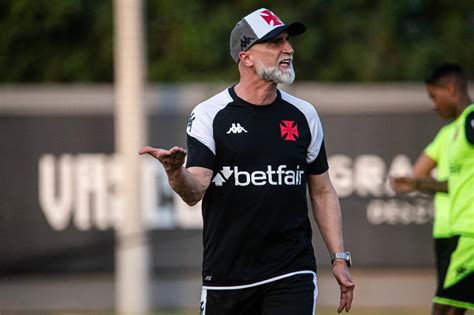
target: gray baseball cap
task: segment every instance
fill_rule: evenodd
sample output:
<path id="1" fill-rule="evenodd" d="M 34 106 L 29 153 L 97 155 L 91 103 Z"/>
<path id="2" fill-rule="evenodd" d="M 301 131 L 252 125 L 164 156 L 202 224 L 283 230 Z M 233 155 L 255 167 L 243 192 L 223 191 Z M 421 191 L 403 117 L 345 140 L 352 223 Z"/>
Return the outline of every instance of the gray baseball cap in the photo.
<path id="1" fill-rule="evenodd" d="M 286 24 L 273 13 L 269 9 L 261 8 L 246 16 L 236 24 L 231 33 L 230 40 L 230 54 L 236 63 L 238 63 L 240 59 L 239 54 L 242 51 L 247 51 L 253 44 L 266 41 L 285 31 L 287 31 L 290 36 L 295 36 L 304 33 L 306 29 L 305 25 L 299 22 L 295 22 L 288 24 Z"/>

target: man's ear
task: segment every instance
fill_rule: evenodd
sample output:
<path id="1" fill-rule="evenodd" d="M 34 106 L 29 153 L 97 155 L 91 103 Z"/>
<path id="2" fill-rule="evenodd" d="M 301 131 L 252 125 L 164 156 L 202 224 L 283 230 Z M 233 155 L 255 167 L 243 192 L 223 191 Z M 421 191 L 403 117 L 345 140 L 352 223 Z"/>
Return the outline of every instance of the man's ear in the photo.
<path id="1" fill-rule="evenodd" d="M 458 93 L 459 92 L 457 87 L 455 83 L 451 81 L 446 83 L 446 88 L 450 96 L 456 96 Z"/>
<path id="2" fill-rule="evenodd" d="M 248 67 L 252 67 L 253 66 L 253 62 L 250 58 L 248 53 L 245 51 L 241 51 L 239 54 L 240 59 L 240 63 L 244 66 Z"/>

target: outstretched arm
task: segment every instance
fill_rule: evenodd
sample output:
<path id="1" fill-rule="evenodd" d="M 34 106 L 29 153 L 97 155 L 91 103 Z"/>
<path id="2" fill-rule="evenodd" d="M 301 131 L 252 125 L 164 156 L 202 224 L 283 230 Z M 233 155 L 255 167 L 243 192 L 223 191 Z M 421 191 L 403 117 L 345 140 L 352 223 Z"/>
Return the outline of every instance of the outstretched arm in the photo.
<path id="1" fill-rule="evenodd" d="M 201 167 L 191 167 L 187 169 L 184 167 L 184 163 L 187 152 L 186 150 L 180 147 L 174 147 L 169 150 L 167 150 L 145 146 L 139 151 L 139 155 L 148 154 L 160 161 L 166 172 L 169 183 L 173 190 L 190 206 L 194 205 L 200 201 L 209 185 L 213 174 L 212 170 Z"/>
<path id="2" fill-rule="evenodd" d="M 330 254 L 338 252 L 344 251 L 341 210 L 338 198 L 330 180 L 328 172 L 317 175 L 310 175 L 308 179 L 309 191 L 313 215 Z M 341 312 L 345 309 L 347 313 L 350 310 L 353 298 L 353 293 L 355 285 L 352 278 L 351 274 L 345 261 L 336 259 L 333 264 L 332 271 L 340 287 L 340 303 L 337 312 Z"/>
<path id="3" fill-rule="evenodd" d="M 412 177 L 396 177 L 391 179 L 391 186 L 395 192 L 400 193 L 407 193 L 417 191 L 422 191 L 434 193 L 437 192 L 448 192 L 447 182 L 440 182 L 431 177 L 431 173 L 432 169 L 436 167 L 437 163 L 424 153 L 422 153 L 418 158 L 414 165 L 412 173 Z"/>
<path id="4" fill-rule="evenodd" d="M 402 193 L 407 193 L 415 191 L 422 191 L 430 193 L 443 192 L 448 193 L 448 185 L 447 181 L 440 182 L 432 178 L 424 178 L 402 177 L 396 177 L 391 179 L 391 186 L 395 192 Z"/>

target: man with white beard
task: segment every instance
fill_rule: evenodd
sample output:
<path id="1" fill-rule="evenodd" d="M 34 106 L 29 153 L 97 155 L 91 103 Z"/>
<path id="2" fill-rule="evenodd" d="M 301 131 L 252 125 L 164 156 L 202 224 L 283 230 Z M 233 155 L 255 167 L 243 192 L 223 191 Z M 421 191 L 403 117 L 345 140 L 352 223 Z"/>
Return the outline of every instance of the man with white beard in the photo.
<path id="1" fill-rule="evenodd" d="M 338 312 L 350 310 L 353 296 L 354 284 L 348 268 L 351 263 L 350 253 L 344 250 L 341 213 L 338 199 L 329 177 L 321 123 L 314 106 L 277 88 L 278 83 L 292 84 L 295 74 L 292 64 L 294 52 L 289 38 L 305 32 L 305 26 L 298 22 L 286 24 L 271 11 L 263 8 L 251 13 L 238 22 L 230 34 L 230 54 L 239 67 L 240 82 L 196 106 L 191 115 L 187 127 L 187 151 L 179 146 L 166 150 L 147 146 L 140 150 L 140 154 L 150 154 L 161 162 L 166 171 L 170 185 L 187 204 L 193 205 L 202 200 L 204 258 L 202 274 L 203 284 L 200 308 L 202 314 L 273 314 L 314 314 L 318 292 L 315 257 L 312 242 L 312 231 L 308 214 L 306 191 L 308 186 L 313 215 L 330 254 L 333 273 L 340 287 L 340 301 Z"/>

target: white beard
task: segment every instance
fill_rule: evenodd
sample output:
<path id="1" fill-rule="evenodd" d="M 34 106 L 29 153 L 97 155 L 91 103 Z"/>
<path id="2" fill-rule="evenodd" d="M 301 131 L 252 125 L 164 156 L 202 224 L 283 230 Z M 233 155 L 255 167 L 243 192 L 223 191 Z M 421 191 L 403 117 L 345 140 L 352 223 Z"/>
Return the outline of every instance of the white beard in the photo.
<path id="1" fill-rule="evenodd" d="M 270 81 L 277 84 L 281 83 L 282 84 L 292 84 L 295 78 L 295 72 L 291 63 L 288 71 L 282 71 L 277 67 L 268 67 L 263 64 L 260 60 L 255 60 L 255 68 L 257 73 L 262 80 Z"/>

